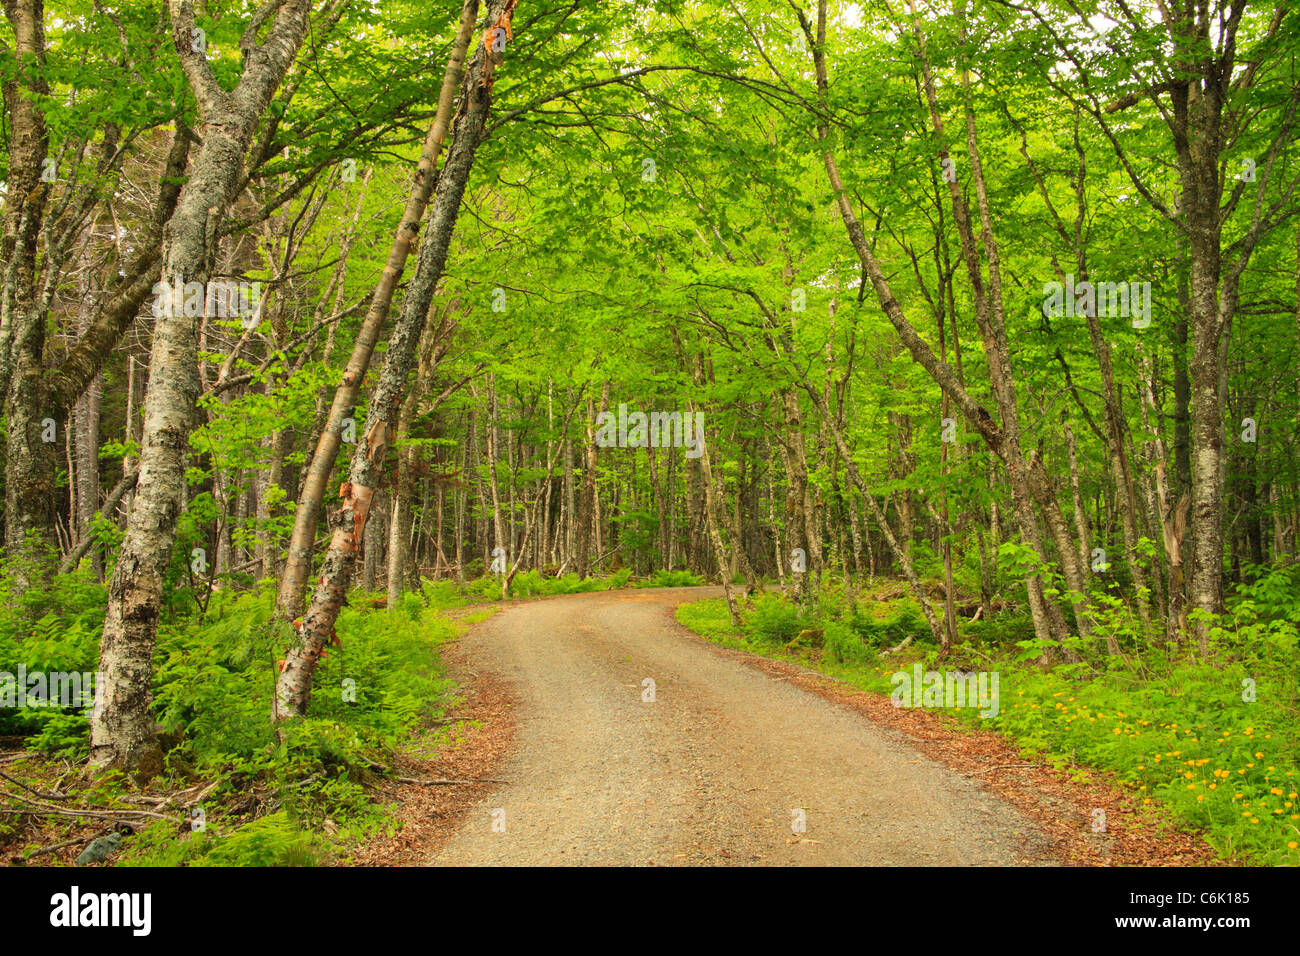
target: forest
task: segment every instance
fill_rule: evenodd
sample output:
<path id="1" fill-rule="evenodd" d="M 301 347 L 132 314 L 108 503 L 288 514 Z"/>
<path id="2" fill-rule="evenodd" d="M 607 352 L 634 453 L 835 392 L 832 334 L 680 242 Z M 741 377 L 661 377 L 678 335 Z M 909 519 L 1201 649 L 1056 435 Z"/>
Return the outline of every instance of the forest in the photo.
<path id="1" fill-rule="evenodd" d="M 1189 841 L 1182 863 L 1300 864 L 1300 279 L 1300 11 L 1287 3 L 1223 0 L 5 0 L 0 32 L 0 395 L 3 399 L 3 561 L 0 567 L 0 852 L 7 863 L 222 865 L 356 863 L 395 822 L 390 783 L 451 776 L 419 762 L 476 748 L 476 723 L 456 709 L 482 690 L 446 658 L 465 633 L 505 634 L 528 599 L 574 612 L 645 599 L 713 645 L 818 671 L 877 697 L 916 668 L 992 673 L 999 707 L 946 715 L 947 734 L 991 729 L 1063 780 L 1105 781 L 1126 819 L 1171 822 Z M 1069 840 L 1098 834 L 1090 797 Z"/>

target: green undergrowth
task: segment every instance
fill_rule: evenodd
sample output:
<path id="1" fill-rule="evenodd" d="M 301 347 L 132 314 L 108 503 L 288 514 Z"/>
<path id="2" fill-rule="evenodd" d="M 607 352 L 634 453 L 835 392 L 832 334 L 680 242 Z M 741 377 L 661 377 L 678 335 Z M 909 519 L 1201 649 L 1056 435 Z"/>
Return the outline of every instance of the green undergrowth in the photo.
<path id="1" fill-rule="evenodd" d="M 799 607 L 780 595 L 762 594 L 744 604 L 741 628 L 734 628 L 721 598 L 680 605 L 676 616 L 686 627 L 717 643 L 810 666 L 864 690 L 888 695 L 902 685 L 893 679 L 920 662 L 924 670 L 997 674 L 997 714 L 981 717 L 978 708 L 945 707 L 957 725 L 997 730 L 1014 740 L 1026 757 L 1042 759 L 1086 779 L 1091 768 L 1103 770 L 1154 812 L 1199 832 L 1224 859 L 1259 865 L 1300 865 L 1300 694 L 1294 674 L 1300 669 L 1300 569 L 1276 569 L 1241 589 L 1224 615 L 1212 620 L 1210 655 L 1202 659 L 1191 646 L 1166 650 L 1149 641 L 1138 652 L 1130 623 L 1099 615 L 1101 626 L 1091 640 L 1071 642 L 1078 663 L 1059 663 L 1045 670 L 1036 663 L 1042 648 L 1018 617 L 962 625 L 962 642 L 942 661 L 911 598 L 863 599 L 852 609 L 839 597 L 823 595 L 812 608 Z M 1104 653 L 1107 627 L 1123 648 L 1119 656 Z M 908 635 L 915 639 L 905 650 L 888 653 Z"/>
<path id="2" fill-rule="evenodd" d="M 336 623 L 340 646 L 328 648 L 317 670 L 309 715 L 282 725 L 283 739 L 278 739 L 269 719 L 278 659 L 289 642 L 270 625 L 275 591 L 269 581 L 246 593 L 215 591 L 204 613 L 172 614 L 159 628 L 153 689 L 155 718 L 165 754 L 161 771 L 147 783 L 112 773 L 87 784 L 66 781 L 75 806 L 138 807 L 141 796 L 202 793 L 201 802 L 182 824 L 177 810 L 127 836 L 113 861 L 120 865 L 315 865 L 338 861 L 364 836 L 391 825 L 386 807 L 376 799 L 378 781 L 399 754 L 433 750 L 446 742 L 451 731 L 434 723 L 454 701 L 454 686 L 444 674 L 438 651 L 467 622 L 455 623 L 442 611 L 463 603 L 437 587 L 405 596 L 394 608 L 374 609 L 379 596 L 355 592 Z M 103 587 L 81 572 L 56 580 L 45 608 L 24 607 L 24 601 L 0 600 L 0 672 L 95 671 L 105 596 Z M 82 707 L 0 707 L 0 736 L 20 739 L 33 758 L 12 764 L 38 779 L 83 761 L 88 752 L 88 719 Z M 14 817 L 0 814 L 0 842 L 13 852 Z"/>
<path id="3" fill-rule="evenodd" d="M 707 583 L 704 579 L 688 571 L 657 571 L 647 578 L 636 579 L 630 569 L 622 568 L 604 576 L 590 576 L 583 578 L 572 572 L 559 576 L 531 570 L 518 573 L 511 582 L 509 597 L 521 598 L 615 590 L 629 587 L 650 588 L 693 587 Z M 444 586 L 468 599 L 480 601 L 501 600 L 501 577 L 497 575 L 485 575 L 459 586 L 448 582 L 439 582 L 440 587 Z"/>

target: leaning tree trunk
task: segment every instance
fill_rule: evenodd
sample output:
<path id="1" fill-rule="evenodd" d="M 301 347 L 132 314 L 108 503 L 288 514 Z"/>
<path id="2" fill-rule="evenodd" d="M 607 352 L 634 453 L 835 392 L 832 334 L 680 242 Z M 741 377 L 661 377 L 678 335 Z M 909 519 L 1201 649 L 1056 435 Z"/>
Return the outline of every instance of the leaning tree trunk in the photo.
<path id="1" fill-rule="evenodd" d="M 456 36 L 442 82 L 435 119 L 428 130 L 411 189 L 383 271 L 354 344 L 353 351 L 337 389 L 300 492 L 277 600 L 277 615 L 287 622 L 299 615 L 311 566 L 319 513 L 341 443 L 345 420 L 352 414 L 376 344 L 432 192 L 437 160 L 452 117 L 453 101 L 478 10 L 478 0 L 465 0 Z"/>
<path id="2" fill-rule="evenodd" d="M 492 70 L 501 57 L 480 44 L 470 59 L 464 77 L 452 146 L 442 173 L 430 223 L 402 309 L 390 339 L 383 366 L 371 400 L 364 434 L 358 437 L 347 482 L 342 486 L 342 504 L 332 517 L 333 535 L 317 587 L 294 642 L 287 651 L 276 686 L 275 715 L 278 719 L 304 714 L 310 699 L 312 678 L 325 643 L 335 640 L 334 627 L 363 537 L 372 499 L 383 480 L 384 456 L 392 441 L 407 379 L 414 361 L 434 290 L 442 275 L 457 217 L 491 104 Z M 509 20 L 516 0 L 489 0 L 488 14 L 491 25 Z"/>
<path id="3" fill-rule="evenodd" d="M 1017 522 L 1026 543 L 1046 561 L 1046 553 L 1030 487 L 1030 469 L 1021 447 L 1015 387 L 1004 320 L 1000 273 L 984 182 L 980 170 L 973 114 L 967 109 L 968 152 L 979 204 L 981 235 L 989 265 L 989 282 L 986 294 L 968 208 L 956 181 L 949 184 L 955 218 L 976 301 L 976 316 L 985 344 L 994 395 L 1002 421 L 1000 426 L 962 385 L 949 365 L 941 362 L 909 322 L 892 291 L 853 208 L 830 143 L 830 124 L 820 119 L 817 129 L 825 169 L 850 241 L 884 311 L 914 360 L 947 392 L 975 430 L 1007 466 Z M 1041 641 L 1063 641 L 1068 634 L 1060 608 L 1047 600 L 1042 576 L 1030 575 L 1025 582 L 1036 635 Z M 800 25 L 811 47 L 821 106 L 826 106 L 829 85 L 824 48 L 826 20 L 826 0 L 819 0 L 816 38 L 805 14 L 799 10 Z M 942 122 L 928 65 L 922 56 L 923 75 L 935 133 L 943 139 Z M 924 55 L 923 35 L 916 33 Z"/>

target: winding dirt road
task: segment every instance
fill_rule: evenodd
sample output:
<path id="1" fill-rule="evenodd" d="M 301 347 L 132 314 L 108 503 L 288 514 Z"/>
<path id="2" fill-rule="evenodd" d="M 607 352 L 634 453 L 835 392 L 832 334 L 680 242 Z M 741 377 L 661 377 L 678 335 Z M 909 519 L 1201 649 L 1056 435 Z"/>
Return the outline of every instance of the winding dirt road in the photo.
<path id="1" fill-rule="evenodd" d="M 517 699 L 518 745 L 496 774 L 507 781 L 470 810 L 458 833 L 428 862 L 434 865 L 1052 865 L 1048 839 L 1032 820 L 976 783 L 923 756 L 894 731 L 741 663 L 737 653 L 710 644 L 681 627 L 672 616 L 677 604 L 721 593 L 719 588 L 601 592 L 514 604 L 474 627 L 461 640 L 463 659 L 473 671 L 488 670 L 508 683 Z M 654 701 L 646 701 L 645 678 L 653 679 Z M 799 810 L 806 828 L 796 831 Z"/>

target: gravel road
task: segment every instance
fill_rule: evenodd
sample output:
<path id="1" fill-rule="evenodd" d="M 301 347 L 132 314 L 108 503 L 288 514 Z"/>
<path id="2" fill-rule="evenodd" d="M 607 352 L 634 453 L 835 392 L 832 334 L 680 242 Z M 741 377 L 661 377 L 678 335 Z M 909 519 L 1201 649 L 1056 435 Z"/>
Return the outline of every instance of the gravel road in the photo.
<path id="1" fill-rule="evenodd" d="M 461 640 L 464 660 L 472 671 L 487 670 L 505 681 L 517 699 L 518 745 L 494 774 L 507 781 L 469 811 L 458 833 L 428 862 L 441 865 L 1053 865 L 1046 836 L 1030 819 L 976 783 L 919 754 L 897 732 L 738 662 L 736 653 L 712 645 L 679 626 L 672 614 L 677 604 L 721 593 L 717 588 L 602 592 L 518 603 L 475 626 Z M 646 701 L 645 678 L 653 679 L 654 701 Z"/>

